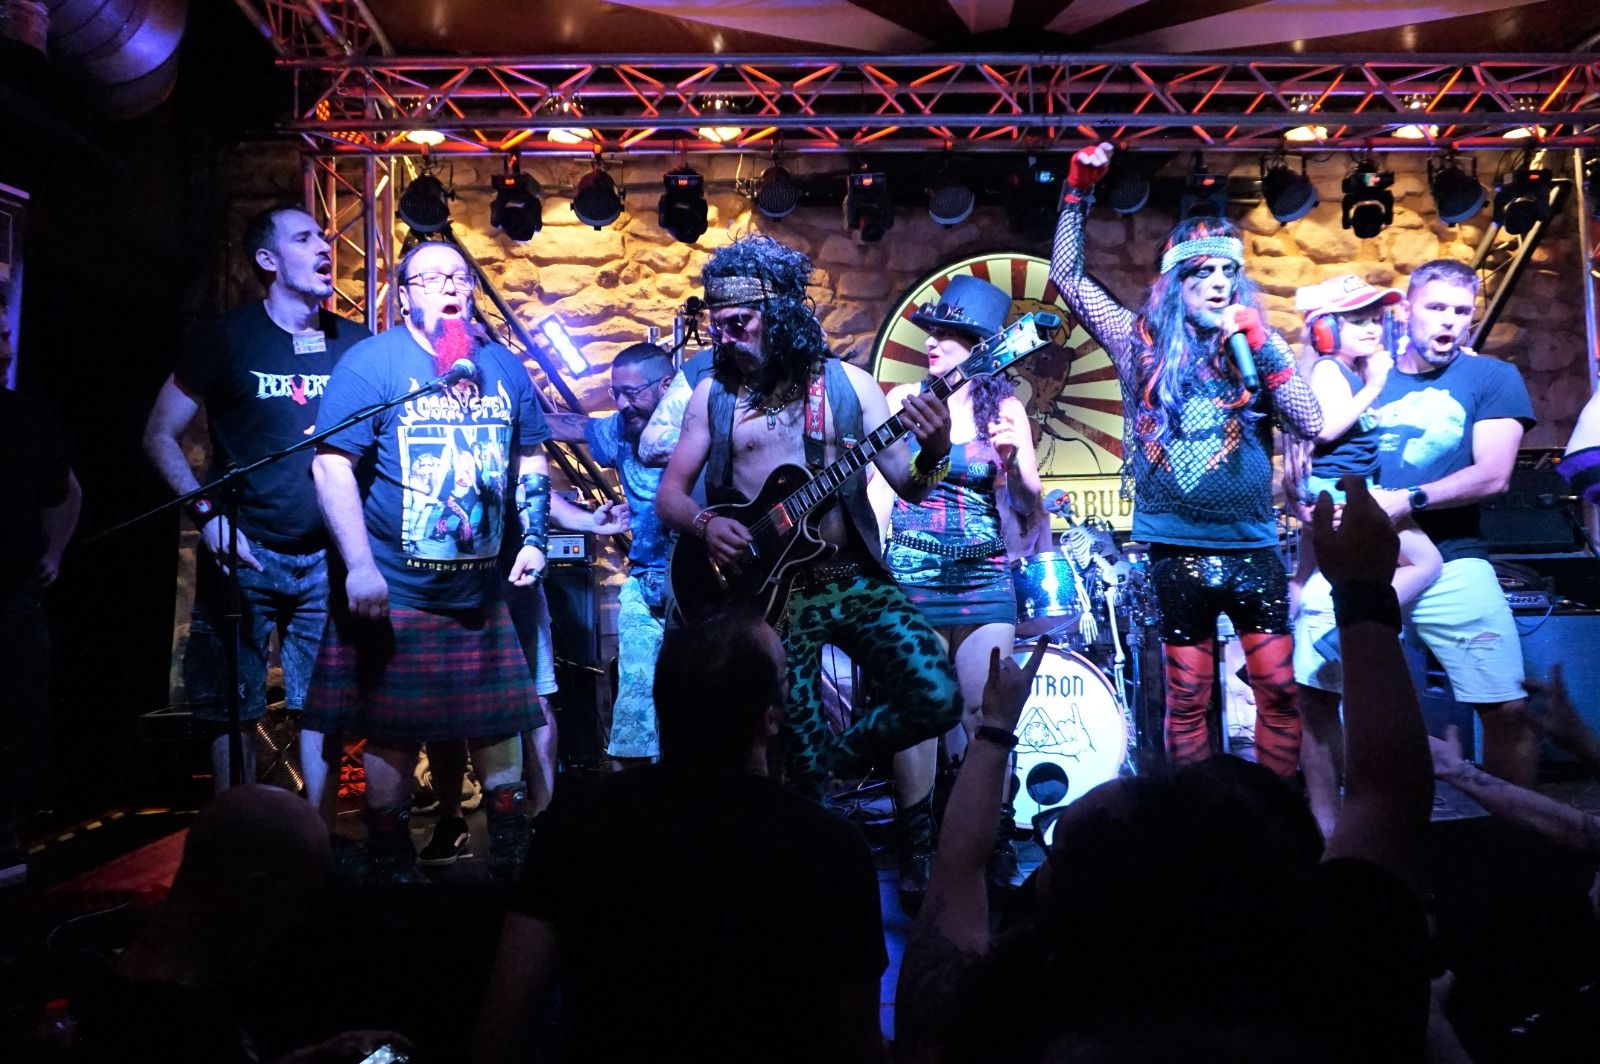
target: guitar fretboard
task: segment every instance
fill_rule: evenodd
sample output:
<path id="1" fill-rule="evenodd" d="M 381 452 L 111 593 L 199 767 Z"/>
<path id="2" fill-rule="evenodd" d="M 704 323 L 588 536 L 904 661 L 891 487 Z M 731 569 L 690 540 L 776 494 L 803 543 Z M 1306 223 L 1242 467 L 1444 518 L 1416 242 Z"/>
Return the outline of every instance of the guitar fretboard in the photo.
<path id="1" fill-rule="evenodd" d="M 780 503 L 791 520 L 797 522 L 826 500 L 875 459 L 878 454 L 901 439 L 908 431 L 898 413 L 891 416 L 854 448 L 847 450 L 842 456 Z M 942 401 L 967 382 L 958 368 L 944 377 L 932 378 L 925 391 Z"/>

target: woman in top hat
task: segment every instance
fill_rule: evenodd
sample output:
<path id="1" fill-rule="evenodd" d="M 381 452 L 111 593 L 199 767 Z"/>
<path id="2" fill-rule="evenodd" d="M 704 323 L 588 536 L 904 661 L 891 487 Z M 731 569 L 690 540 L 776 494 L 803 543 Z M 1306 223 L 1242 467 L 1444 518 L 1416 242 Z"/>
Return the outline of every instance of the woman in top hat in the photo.
<path id="1" fill-rule="evenodd" d="M 1016 602 L 1007 562 L 1005 526 L 1033 520 L 1042 492 L 1033 439 L 1025 409 L 1006 378 L 996 375 L 979 377 L 949 397 L 952 447 L 944 477 L 921 503 L 907 503 L 874 480 L 871 491 L 880 515 L 889 510 L 889 532 L 883 559 L 901 587 L 946 640 L 961 688 L 966 733 L 976 728 L 992 647 L 1010 655 L 1015 639 Z M 924 304 L 910 319 L 925 330 L 929 376 L 944 376 L 962 364 L 976 344 L 1001 331 L 1011 308 L 1011 297 L 994 285 L 968 274 L 953 277 L 938 304 Z M 900 810 L 896 818 L 902 899 L 914 906 L 925 884 L 932 856 L 932 793 L 937 739 L 930 739 L 897 755 L 895 769 Z M 992 878 L 1009 882 L 1016 862 L 1007 840 L 991 867 Z M 887 397 L 891 412 L 922 383 L 898 385 Z"/>

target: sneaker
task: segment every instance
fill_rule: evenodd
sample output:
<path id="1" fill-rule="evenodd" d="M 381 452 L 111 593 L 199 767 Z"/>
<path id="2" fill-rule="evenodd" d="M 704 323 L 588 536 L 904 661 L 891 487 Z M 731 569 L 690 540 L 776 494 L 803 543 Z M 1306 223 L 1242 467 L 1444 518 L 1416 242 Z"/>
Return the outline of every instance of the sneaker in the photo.
<path id="1" fill-rule="evenodd" d="M 469 851 L 470 833 L 465 820 L 458 817 L 444 817 L 436 824 L 430 840 L 419 853 L 418 864 L 423 867 L 444 867 L 452 865 Z"/>

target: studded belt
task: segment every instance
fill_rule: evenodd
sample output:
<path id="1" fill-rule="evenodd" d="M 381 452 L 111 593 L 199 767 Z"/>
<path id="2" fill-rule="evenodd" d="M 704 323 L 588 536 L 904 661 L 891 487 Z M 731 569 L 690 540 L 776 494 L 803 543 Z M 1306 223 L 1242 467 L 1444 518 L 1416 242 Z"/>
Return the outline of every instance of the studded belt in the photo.
<path id="1" fill-rule="evenodd" d="M 794 591 L 813 588 L 829 583 L 857 576 L 862 572 L 862 564 L 855 562 L 841 562 L 816 564 L 801 569 L 796 572 L 791 587 Z"/>
<path id="2" fill-rule="evenodd" d="M 955 545 L 946 544 L 912 533 L 897 532 L 892 537 L 892 544 L 955 560 L 983 560 L 1006 553 L 1004 541 L 998 538 L 978 543 Z"/>

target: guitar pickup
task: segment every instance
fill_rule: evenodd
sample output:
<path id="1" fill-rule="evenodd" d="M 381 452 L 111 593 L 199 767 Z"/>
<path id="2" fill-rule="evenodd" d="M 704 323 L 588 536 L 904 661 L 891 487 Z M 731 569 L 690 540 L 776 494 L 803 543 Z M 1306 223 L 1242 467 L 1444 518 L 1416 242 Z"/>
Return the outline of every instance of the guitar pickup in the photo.
<path id="1" fill-rule="evenodd" d="M 768 514 L 774 528 L 780 535 L 786 535 L 794 528 L 794 523 L 784 507 L 780 504 L 772 507 Z"/>

